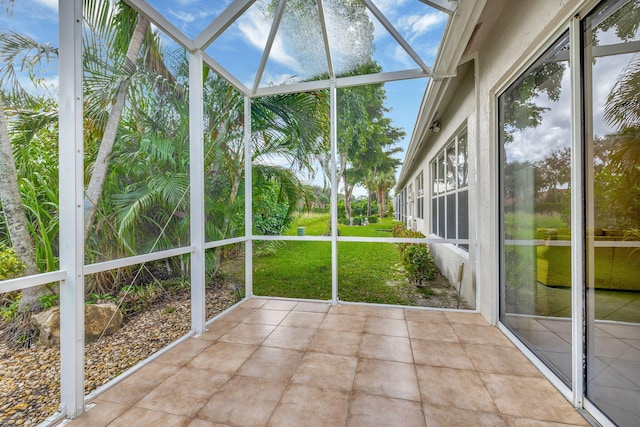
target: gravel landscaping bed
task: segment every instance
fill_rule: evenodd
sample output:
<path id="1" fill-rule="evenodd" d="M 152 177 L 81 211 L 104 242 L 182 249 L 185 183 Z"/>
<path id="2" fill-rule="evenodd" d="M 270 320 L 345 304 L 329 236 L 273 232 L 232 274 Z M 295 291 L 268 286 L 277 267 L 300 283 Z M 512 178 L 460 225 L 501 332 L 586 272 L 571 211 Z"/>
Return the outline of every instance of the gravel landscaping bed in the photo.
<path id="1" fill-rule="evenodd" d="M 85 345 L 85 394 L 90 392 L 189 332 L 190 328 L 190 307 L 189 290 L 175 294 L 165 294 L 145 310 L 126 320 L 121 329 L 113 335 L 104 337 L 100 341 Z M 39 346 L 31 348 L 8 348 L 5 342 L 0 342 L 0 426 L 20 425 L 35 426 L 57 411 L 60 399 L 60 384 L 59 348 L 48 348 Z M 207 294 L 207 317 L 210 318 L 237 302 L 237 292 L 225 289 L 208 289 Z"/>

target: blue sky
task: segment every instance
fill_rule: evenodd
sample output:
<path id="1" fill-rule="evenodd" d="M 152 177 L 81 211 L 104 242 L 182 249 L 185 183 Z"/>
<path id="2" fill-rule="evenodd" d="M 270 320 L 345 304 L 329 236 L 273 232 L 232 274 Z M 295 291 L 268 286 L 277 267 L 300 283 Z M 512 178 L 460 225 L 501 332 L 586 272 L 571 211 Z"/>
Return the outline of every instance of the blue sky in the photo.
<path id="1" fill-rule="evenodd" d="M 251 88 L 270 28 L 270 23 L 264 12 L 269 0 L 259 0 L 206 51 L 243 83 Z M 377 6 L 428 66 L 432 67 L 448 16 L 416 0 L 373 0 Z M 57 0 L 16 0 L 13 16 L 2 13 L 0 20 L 1 31 L 10 30 L 27 34 L 41 43 L 50 42 L 57 47 Z M 307 54 L 304 64 L 292 51 L 295 47 L 278 33 L 261 84 L 280 84 L 285 81 L 306 78 L 326 66 L 324 49 L 308 43 L 297 44 L 317 55 L 310 60 Z M 232 0 L 146 0 L 155 8 L 190 38 L 195 38 L 225 8 L 230 4 Z M 415 122 L 419 106 L 428 80 L 424 79 L 386 83 L 387 103 L 394 126 L 403 128 L 407 135 L 400 145 L 406 150 Z M 404 69 L 414 69 L 418 67 L 382 25 L 370 14 L 370 18 L 374 25 L 375 48 L 374 57 L 386 72 Z M 349 30 L 344 23 L 336 22 L 332 29 L 338 34 L 332 38 L 332 56 L 340 59 L 340 40 L 349 38 Z M 49 76 L 54 87 L 57 80 L 55 73 Z M 327 10 L 335 0 L 325 0 Z M 310 64 L 314 58 L 321 58 L 317 64 Z"/>

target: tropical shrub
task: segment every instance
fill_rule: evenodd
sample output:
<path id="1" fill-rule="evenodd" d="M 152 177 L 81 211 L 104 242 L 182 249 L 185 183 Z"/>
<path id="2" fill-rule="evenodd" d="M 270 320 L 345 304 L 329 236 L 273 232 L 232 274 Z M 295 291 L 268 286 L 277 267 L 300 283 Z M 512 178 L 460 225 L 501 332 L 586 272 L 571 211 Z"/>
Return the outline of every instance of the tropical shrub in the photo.
<path id="1" fill-rule="evenodd" d="M 59 295 L 55 293 L 48 293 L 39 297 L 38 300 L 39 301 L 41 305 L 43 310 L 45 310 L 58 305 L 59 297 Z"/>
<path id="2" fill-rule="evenodd" d="M 405 249 L 402 254 L 403 263 L 408 279 L 417 284 L 421 284 L 423 280 L 432 280 L 435 278 L 436 268 L 435 263 L 428 247 L 426 244 L 410 244 Z"/>
<path id="3" fill-rule="evenodd" d="M 401 255 L 402 261 L 407 277 L 410 281 L 420 285 L 423 280 L 433 280 L 436 274 L 437 268 L 434 260 L 427 244 L 401 243 L 397 245 Z M 424 238 L 425 236 L 420 232 L 407 229 L 404 224 L 395 223 L 392 230 L 393 237 L 406 238 Z"/>
<path id="4" fill-rule="evenodd" d="M 15 253 L 13 248 L 6 248 L 0 246 L 0 280 L 5 280 L 15 278 L 21 276 L 24 270 L 25 266 L 23 262 L 19 259 Z"/>

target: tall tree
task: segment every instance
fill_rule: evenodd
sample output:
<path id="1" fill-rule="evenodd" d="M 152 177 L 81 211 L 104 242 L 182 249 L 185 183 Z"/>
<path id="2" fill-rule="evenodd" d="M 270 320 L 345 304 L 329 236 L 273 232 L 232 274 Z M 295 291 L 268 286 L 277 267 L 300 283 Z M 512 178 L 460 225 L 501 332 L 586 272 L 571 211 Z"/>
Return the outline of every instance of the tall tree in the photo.
<path id="1" fill-rule="evenodd" d="M 224 182 L 228 187 L 224 202 L 227 212 L 237 204 L 244 175 L 244 161 L 251 161 L 255 164 L 267 165 L 274 159 L 286 159 L 292 169 L 298 172 L 313 173 L 314 161 L 328 151 L 327 129 L 328 111 L 328 100 L 326 92 L 319 92 L 284 94 L 254 99 L 251 106 L 251 123 L 253 150 L 251 159 L 245 159 L 244 140 L 244 97 L 226 81 L 211 72 L 205 81 L 205 142 L 208 146 L 205 161 L 207 169 L 205 172 L 211 180 L 220 180 L 222 173 L 226 175 Z M 225 215 L 222 235 L 226 236 L 230 229 L 233 215 Z M 271 178 L 279 176 L 274 173 Z"/>
<path id="2" fill-rule="evenodd" d="M 389 189 L 394 187 L 396 183 L 395 170 L 388 170 L 382 174 L 378 174 L 375 181 L 376 185 L 376 195 L 379 215 L 381 218 L 387 216 L 387 196 Z"/>
<path id="3" fill-rule="evenodd" d="M 0 78 L 3 88 L 0 98 L 0 200 L 11 243 L 17 256 L 25 264 L 24 275 L 38 274 L 39 270 L 37 265 L 34 241 L 29 231 L 29 226 L 20 190 L 13 148 L 8 129 L 8 123 L 6 115 L 7 103 L 12 103 L 20 108 L 28 109 L 32 102 L 32 96 L 20 85 L 19 70 L 23 67 L 34 69 L 42 60 L 55 57 L 56 51 L 48 44 L 40 44 L 29 37 L 15 33 L 9 32 L 0 35 Z M 46 293 L 46 287 L 41 286 L 27 288 L 23 290 L 19 310 L 25 312 L 33 310 L 37 304 L 37 298 Z"/>
<path id="4" fill-rule="evenodd" d="M 15 253 L 25 266 L 23 275 L 31 275 L 39 273 L 35 257 L 35 246 L 29 231 L 26 215 L 18 183 L 17 174 L 11 141 L 8 133 L 5 112 L 4 103 L 0 98 L 0 202 L 11 242 Z M 31 287 L 24 289 L 20 307 L 21 311 L 30 310 L 37 300 L 46 290 L 40 287 Z"/>
<path id="5" fill-rule="evenodd" d="M 391 157 L 398 152 L 398 148 L 392 147 L 405 135 L 403 130 L 393 127 L 391 121 L 386 115 L 390 109 L 385 107 L 386 93 L 382 84 L 370 85 L 341 89 L 338 95 L 338 143 L 339 159 L 338 180 L 342 182 L 345 195 L 345 208 L 347 217 L 352 218 L 351 199 L 355 186 L 363 183 L 368 179 L 372 183 L 375 174 L 384 169 L 397 166 L 397 162 Z M 353 73 L 362 74 L 376 73 L 381 71 L 380 66 L 373 62 L 368 62 Z"/>
<path id="6" fill-rule="evenodd" d="M 85 194 L 85 242 L 88 237 L 90 230 L 93 225 L 98 205 L 102 197 L 105 182 L 121 116 L 124 108 L 128 89 L 130 85 L 132 76 L 135 71 L 139 55 L 150 28 L 150 22 L 145 16 L 137 14 L 127 5 L 123 2 L 117 2 L 118 7 L 116 12 L 109 10 L 112 2 L 104 1 L 89 2 L 95 9 L 88 9 L 88 17 L 98 18 L 93 24 L 93 28 L 108 32 L 118 30 L 122 32 L 110 36 L 112 40 L 117 41 L 112 47 L 121 50 L 125 43 L 127 44 L 125 57 L 122 66 L 121 72 L 124 77 L 119 84 L 109 111 L 109 115 L 92 169 L 91 176 Z M 128 33 L 127 23 L 136 22 L 134 29 L 128 42 L 122 35 Z"/>

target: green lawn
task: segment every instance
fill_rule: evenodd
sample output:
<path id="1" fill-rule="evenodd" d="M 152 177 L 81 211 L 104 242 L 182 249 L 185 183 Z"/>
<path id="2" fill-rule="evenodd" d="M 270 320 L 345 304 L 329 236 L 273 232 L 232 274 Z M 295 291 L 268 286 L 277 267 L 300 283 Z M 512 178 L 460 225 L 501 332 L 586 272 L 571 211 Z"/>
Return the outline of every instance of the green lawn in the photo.
<path id="1" fill-rule="evenodd" d="M 279 242 L 276 250 L 254 258 L 253 286 L 255 295 L 327 300 L 331 298 L 331 242 L 292 242 Z M 410 304 L 411 302 L 405 295 L 405 284 L 404 275 L 398 271 L 400 256 L 394 243 L 342 242 L 338 246 L 338 262 L 339 298 L 344 301 L 392 304 Z M 301 215 L 284 234 L 289 235 L 297 235 L 299 227 L 305 227 L 305 235 L 324 235 L 329 229 L 329 214 Z M 339 226 L 340 236 L 381 237 L 391 237 L 392 220 L 390 218 L 367 226 Z"/>

